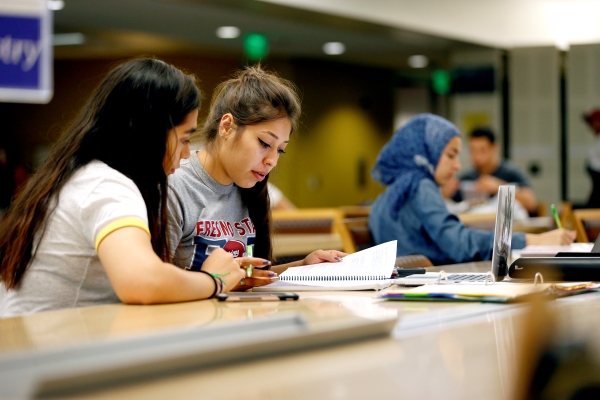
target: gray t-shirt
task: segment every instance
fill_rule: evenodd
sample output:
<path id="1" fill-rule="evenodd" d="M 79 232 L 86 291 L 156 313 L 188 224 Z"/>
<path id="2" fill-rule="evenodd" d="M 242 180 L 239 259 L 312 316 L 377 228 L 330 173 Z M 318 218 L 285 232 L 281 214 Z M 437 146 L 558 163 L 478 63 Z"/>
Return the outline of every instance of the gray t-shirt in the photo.
<path id="1" fill-rule="evenodd" d="M 169 238 L 173 263 L 183 268 L 198 271 L 212 250 L 220 247 L 238 257 L 246 255 L 248 245 L 253 245 L 255 238 L 255 227 L 249 217 L 247 206 L 242 202 L 240 188 L 234 184 L 224 186 L 215 181 L 207 172 L 198 159 L 197 152 L 193 152 L 189 159 L 183 161 L 181 167 L 173 174 L 169 176 L 169 197 L 168 201 L 169 217 Z"/>
<path id="2" fill-rule="evenodd" d="M 37 247 L 37 253 L 23 277 L 19 289 L 6 291 L 4 285 L 0 284 L 0 317 L 57 309 L 116 303 L 120 301 L 115 292 L 98 257 L 97 249 L 102 239 L 115 230 L 125 226 L 136 226 L 148 231 L 146 207 L 143 199 L 136 185 L 127 177 L 99 161 L 93 161 L 77 170 L 61 190 L 57 206 L 46 220 L 46 230 L 41 242 L 37 234 L 34 242 Z"/>

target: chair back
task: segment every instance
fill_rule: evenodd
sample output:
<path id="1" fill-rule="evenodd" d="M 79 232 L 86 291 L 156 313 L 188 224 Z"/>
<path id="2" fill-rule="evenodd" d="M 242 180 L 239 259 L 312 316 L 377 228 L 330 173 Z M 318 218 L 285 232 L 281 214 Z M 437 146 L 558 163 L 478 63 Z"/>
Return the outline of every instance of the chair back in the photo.
<path id="1" fill-rule="evenodd" d="M 594 242 L 600 234 L 600 209 L 577 209 L 573 211 L 574 227 L 577 233 L 577 237 L 576 238 L 578 242 Z"/>
<path id="2" fill-rule="evenodd" d="M 374 246 L 374 241 L 368 226 L 368 217 L 356 217 L 352 218 L 345 218 L 341 221 L 345 232 L 342 235 L 342 239 L 345 243 L 345 252 L 352 253 L 366 249 Z"/>
<path id="3" fill-rule="evenodd" d="M 337 228 L 336 223 L 340 218 L 340 214 L 336 209 L 330 208 L 317 208 L 313 209 L 279 210 L 273 210 L 272 214 L 273 234 L 313 234 L 330 233 L 335 232 Z"/>

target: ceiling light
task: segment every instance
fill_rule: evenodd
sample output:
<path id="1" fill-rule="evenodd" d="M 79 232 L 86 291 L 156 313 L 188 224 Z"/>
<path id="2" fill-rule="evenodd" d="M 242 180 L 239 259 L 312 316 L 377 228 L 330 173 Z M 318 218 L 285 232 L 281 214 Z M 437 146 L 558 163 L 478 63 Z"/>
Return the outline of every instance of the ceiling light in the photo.
<path id="1" fill-rule="evenodd" d="M 47 0 L 47 6 L 49 10 L 51 10 L 56 11 L 61 10 L 64 8 L 65 4 L 63 0 Z"/>
<path id="2" fill-rule="evenodd" d="M 80 33 L 59 33 L 53 35 L 53 46 L 70 45 L 79 45 L 85 43 L 85 38 L 84 34 Z"/>
<path id="3" fill-rule="evenodd" d="M 424 68 L 428 66 L 429 62 L 429 58 L 423 55 L 413 55 L 408 58 L 408 63 L 410 67 L 415 68 Z"/>
<path id="4" fill-rule="evenodd" d="M 231 39 L 239 37 L 241 32 L 239 28 L 234 26 L 220 26 L 216 31 L 216 36 L 222 39 Z"/>
<path id="5" fill-rule="evenodd" d="M 558 49 L 562 51 L 568 51 L 570 47 L 570 45 L 568 41 L 563 39 L 556 39 L 556 40 L 555 44 Z"/>
<path id="6" fill-rule="evenodd" d="M 323 45 L 323 51 L 325 54 L 332 55 L 339 55 L 344 53 L 346 48 L 344 44 L 340 42 L 328 42 Z"/>

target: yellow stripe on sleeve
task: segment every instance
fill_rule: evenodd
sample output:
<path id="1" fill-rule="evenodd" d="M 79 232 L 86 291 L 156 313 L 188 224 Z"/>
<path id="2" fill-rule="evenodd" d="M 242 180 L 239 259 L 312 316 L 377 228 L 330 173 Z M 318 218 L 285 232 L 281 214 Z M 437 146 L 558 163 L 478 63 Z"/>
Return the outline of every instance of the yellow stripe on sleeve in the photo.
<path id="1" fill-rule="evenodd" d="M 127 217 L 112 222 L 102 229 L 98 234 L 95 239 L 95 248 L 97 252 L 100 244 L 105 237 L 116 230 L 125 227 L 138 227 L 144 230 L 150 238 L 150 232 L 148 227 L 146 223 L 138 218 L 131 217 Z"/>

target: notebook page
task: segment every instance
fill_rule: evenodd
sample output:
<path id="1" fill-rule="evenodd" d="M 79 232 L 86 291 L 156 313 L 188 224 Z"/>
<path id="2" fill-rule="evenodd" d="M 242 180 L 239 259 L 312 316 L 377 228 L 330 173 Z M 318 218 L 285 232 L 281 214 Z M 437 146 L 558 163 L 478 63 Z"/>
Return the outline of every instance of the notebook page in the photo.
<path id="1" fill-rule="evenodd" d="M 312 282 L 317 281 L 346 280 L 368 280 L 389 279 L 393 271 L 396 255 L 396 241 L 391 241 L 349 255 L 343 258 L 341 262 L 335 263 L 323 263 L 306 266 L 293 267 L 280 274 L 280 280 L 285 281 L 308 281 Z"/>

